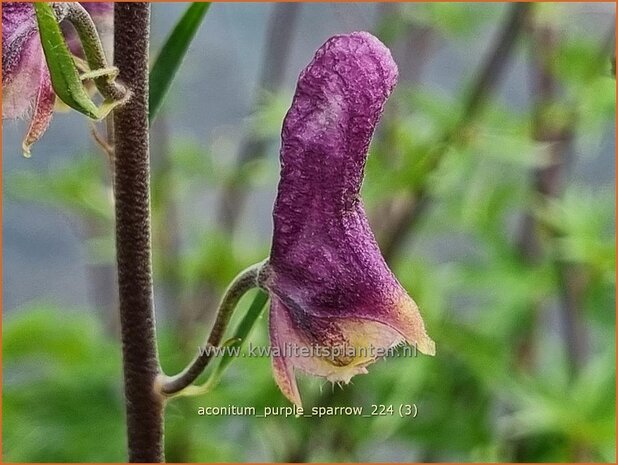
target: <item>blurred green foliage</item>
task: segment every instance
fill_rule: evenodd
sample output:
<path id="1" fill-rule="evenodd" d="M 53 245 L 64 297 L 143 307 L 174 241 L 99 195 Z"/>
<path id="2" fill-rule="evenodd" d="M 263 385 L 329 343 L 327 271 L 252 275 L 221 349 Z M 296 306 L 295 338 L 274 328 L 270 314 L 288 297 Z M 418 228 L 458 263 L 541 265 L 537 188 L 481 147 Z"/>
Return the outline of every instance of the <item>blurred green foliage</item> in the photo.
<path id="1" fill-rule="evenodd" d="M 309 418 L 197 416 L 198 406 L 288 406 L 274 384 L 269 359 L 241 357 L 230 365 L 217 389 L 202 397 L 173 399 L 166 410 L 166 452 L 168 461 L 528 461 L 615 461 L 615 182 L 587 184 L 565 173 L 565 188 L 549 198 L 539 194 L 533 176 L 549 166 L 552 143 L 532 137 L 538 107 L 512 109 L 493 95 L 462 137 L 445 146 L 444 137 L 462 118 L 461 94 L 450 95 L 423 82 L 400 83 L 371 149 L 362 196 L 379 233 L 388 206 L 426 187 L 431 207 L 414 225 L 391 261 L 396 275 L 419 304 L 438 349 L 437 357 L 394 357 L 371 366 L 367 376 L 358 376 L 344 389 L 302 375 L 300 385 L 306 407 L 418 404 L 417 419 L 394 416 Z M 119 342 L 108 323 L 91 312 L 62 310 L 37 302 L 6 317 L 3 326 L 3 448 L 5 461 L 123 461 L 125 451 Z M 170 374 L 182 368 L 203 338 L 220 293 L 238 271 L 268 255 L 268 239 L 221 232 L 215 222 L 182 209 L 185 204 L 221 187 L 225 180 L 238 176 L 252 192 L 272 189 L 276 179 L 276 138 L 292 89 L 262 100 L 249 125 L 249 132 L 273 140 L 273 155 L 236 169 L 224 161 L 217 148 L 173 137 L 162 158 L 153 160 L 153 201 L 155 285 L 164 298 L 166 320 L 160 322 L 160 351 L 163 368 Z M 92 155 L 38 176 L 25 172 L 5 180 L 9 194 L 22 200 L 48 203 L 74 215 L 83 225 L 92 263 L 113 263 L 111 196 L 108 169 L 102 159 Z M 606 70 L 590 72 L 591 59 L 599 53 L 599 43 L 570 30 L 556 44 L 550 69 L 561 89 L 561 97 L 540 110 L 559 126 L 572 125 L 574 145 L 593 148 L 615 122 L 615 81 Z M 469 40 L 486 26 L 498 23 L 504 10 L 497 5 L 438 4 L 408 5 L 382 29 L 383 40 L 397 44 L 411 27 L 429 27 L 443 45 Z M 564 286 L 555 270 L 563 265 L 576 272 L 576 282 L 567 290 L 577 292 L 576 325 L 585 334 L 586 350 L 575 364 L 562 331 Z M 542 22 L 561 31 L 562 5 L 543 5 Z M 254 345 L 268 344 L 266 315 L 262 316 L 250 338 Z M 253 297 L 244 298 L 231 326 L 236 328 Z M 532 238 L 541 245 L 531 258 L 521 243 Z M 523 218 L 532 218 L 535 228 L 521 238 Z M 438 165 L 427 162 L 438 150 L 443 154 Z M 529 53 L 535 49 L 528 36 L 522 43 Z"/>
<path id="2" fill-rule="evenodd" d="M 71 311 L 35 304 L 6 321 L 3 327 L 3 426 L 4 460 L 19 462 L 106 461 L 123 461 L 125 444 L 123 424 L 121 420 L 123 416 L 120 356 L 120 348 L 117 342 L 105 336 L 101 322 L 88 312 Z"/>

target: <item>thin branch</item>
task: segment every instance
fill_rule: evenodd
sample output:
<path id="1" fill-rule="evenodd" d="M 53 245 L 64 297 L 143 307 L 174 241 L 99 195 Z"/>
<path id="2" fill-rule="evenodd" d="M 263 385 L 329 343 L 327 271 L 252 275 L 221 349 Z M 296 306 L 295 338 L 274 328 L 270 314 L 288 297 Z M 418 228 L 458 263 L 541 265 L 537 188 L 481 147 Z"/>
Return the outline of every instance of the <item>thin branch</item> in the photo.
<path id="1" fill-rule="evenodd" d="M 247 291 L 258 286 L 258 275 L 264 263 L 263 261 L 244 270 L 234 279 L 225 292 L 218 309 L 214 325 L 203 347 L 199 349 L 193 361 L 180 373 L 172 377 L 162 376 L 158 383 L 162 394 L 168 396 L 178 393 L 193 383 L 208 365 L 214 354 L 213 348 L 219 347 L 234 310 L 240 300 Z"/>
<path id="2" fill-rule="evenodd" d="M 488 56 L 482 66 L 475 83 L 472 87 L 464 104 L 463 117 L 459 122 L 462 127 L 468 125 L 468 118 L 475 119 L 500 80 L 513 51 L 518 38 L 527 24 L 529 15 L 532 7 L 529 3 L 517 3 L 510 6 L 510 10 L 496 43 L 495 47 Z"/>
<path id="3" fill-rule="evenodd" d="M 436 31 L 430 26 L 405 21 L 401 19 L 400 4 L 384 3 L 380 5 L 377 27 L 378 31 L 393 28 L 397 29 L 395 21 L 404 22 L 405 28 L 399 36 L 386 43 L 391 49 L 399 67 L 400 85 L 413 86 L 418 84 L 421 79 L 423 71 L 436 45 Z M 411 223 L 418 217 L 418 213 L 428 202 L 410 204 L 411 199 L 398 197 L 386 199 L 371 212 L 371 223 L 376 225 L 376 234 L 380 243 L 389 242 L 388 238 L 392 236 L 399 236 L 403 232 L 395 230 L 404 226 L 412 230 L 416 226 Z M 382 128 L 387 128 L 401 116 L 400 108 L 395 105 L 388 107 L 383 115 Z M 379 144 L 389 145 L 388 135 L 389 131 L 383 129 L 377 133 L 377 139 Z M 387 149 L 383 155 L 386 158 L 394 158 Z"/>
<path id="4" fill-rule="evenodd" d="M 533 58 L 533 79 L 537 110 L 534 122 L 536 139 L 548 143 L 550 166 L 535 171 L 533 178 L 536 190 L 541 194 L 541 202 L 547 198 L 560 196 L 567 154 L 571 151 L 574 137 L 577 114 L 573 114 L 559 128 L 543 114 L 543 108 L 561 99 L 557 92 L 557 83 L 549 65 L 552 60 L 552 47 L 555 40 L 555 31 L 546 27 L 536 27 L 533 36 L 534 41 Z M 587 357 L 588 345 L 588 336 L 581 312 L 583 284 L 586 278 L 581 274 L 581 270 L 557 256 L 551 257 L 561 302 L 559 316 L 571 380 L 579 373 Z M 518 245 L 523 257 L 529 261 L 537 261 L 542 251 L 539 230 L 544 226 L 549 240 L 554 242 L 560 238 L 560 231 L 542 224 L 531 214 L 526 214 L 522 220 Z M 607 64 L 607 60 L 613 53 L 615 38 L 615 21 L 601 41 L 598 53 L 587 74 L 591 77 L 597 76 Z M 524 369 L 529 369 L 534 357 L 532 336 L 529 332 L 519 346 L 519 363 Z M 580 443 L 575 443 L 573 449 L 573 461 L 590 461 L 590 453 L 587 447 Z M 517 458 L 526 461 L 524 443 L 516 444 Z"/>
<path id="5" fill-rule="evenodd" d="M 120 77 L 132 90 L 132 97 L 125 105 L 115 110 L 114 123 L 116 157 L 114 186 L 116 217 L 116 240 L 124 378 L 126 403 L 129 461 L 134 462 L 160 462 L 164 461 L 163 440 L 163 418 L 164 398 L 155 392 L 154 385 L 160 370 L 156 342 L 151 257 L 150 196 L 149 188 L 150 178 L 148 111 L 148 61 L 150 14 L 149 3 L 115 3 L 114 31 L 115 63 L 120 71 Z"/>
<path id="6" fill-rule="evenodd" d="M 571 150 L 574 136 L 574 117 L 559 127 L 545 116 L 547 109 L 559 100 L 559 85 L 551 68 L 552 58 L 555 53 L 557 38 L 554 29 L 547 25 L 543 26 L 531 24 L 531 38 L 532 80 L 531 93 L 534 104 L 533 131 L 533 140 L 544 143 L 549 165 L 534 170 L 532 174 L 534 190 L 540 195 L 542 203 L 548 197 L 558 197 L 562 191 L 562 186 L 566 169 L 568 155 Z M 567 282 L 561 266 L 554 266 L 563 298 L 561 318 L 567 343 L 568 357 L 573 368 L 578 364 L 574 362 L 582 348 L 580 333 L 574 320 L 575 314 L 573 297 L 569 294 Z M 543 252 L 542 236 L 540 233 L 541 225 L 533 213 L 527 213 L 522 217 L 517 245 L 523 259 L 532 264 L 536 263 L 541 259 Z M 533 322 L 518 348 L 518 362 L 520 367 L 527 370 L 531 369 L 535 358 L 531 329 L 536 326 Z M 538 308 L 532 318 L 537 319 Z"/>
<path id="7" fill-rule="evenodd" d="M 536 109 L 533 121 L 534 139 L 545 144 L 549 164 L 533 172 L 534 189 L 538 193 L 541 206 L 550 199 L 561 197 L 569 156 L 572 151 L 578 115 L 575 111 L 559 123 L 547 116 L 547 109 L 561 100 L 560 88 L 551 66 L 556 50 L 557 33 L 550 25 L 532 24 L 532 93 Z M 570 378 L 574 379 L 586 361 L 588 349 L 588 336 L 581 308 L 583 296 L 582 275 L 577 267 L 558 256 L 551 256 L 550 260 L 555 275 L 561 303 L 559 317 Z M 539 261 L 543 254 L 543 237 L 550 243 L 560 239 L 560 231 L 539 221 L 531 212 L 522 217 L 518 247 L 524 259 L 533 263 Z M 596 76 L 607 64 L 615 39 L 615 27 L 613 23 L 608 33 L 601 41 L 598 54 L 593 59 L 587 74 L 589 78 Z M 529 332 L 520 344 L 518 362 L 523 369 L 530 369 L 534 358 L 533 335 Z M 574 442 L 572 461 L 588 461 L 592 455 L 584 443 Z M 526 461 L 525 443 L 518 443 L 515 450 L 517 460 Z"/>
<path id="8" fill-rule="evenodd" d="M 533 35 L 533 93 L 536 98 L 536 113 L 534 121 L 534 139 L 546 144 L 549 162 L 548 166 L 537 169 L 534 173 L 535 190 L 541 195 L 541 202 L 546 202 L 548 198 L 557 198 L 561 196 L 570 153 L 572 152 L 578 115 L 575 111 L 560 125 L 546 114 L 547 108 L 561 100 L 559 85 L 551 68 L 556 49 L 556 31 L 548 25 L 534 26 Z M 581 277 L 576 267 L 557 256 L 551 258 L 559 290 L 561 302 L 560 322 L 562 327 L 563 339 L 571 376 L 575 376 L 580 370 L 586 359 L 588 347 L 588 337 L 581 313 L 582 294 Z M 613 21 L 607 34 L 601 39 L 599 51 L 593 58 L 587 74 L 590 79 L 597 76 L 607 64 L 615 42 L 615 25 Z M 521 249 L 530 259 L 542 253 L 536 220 L 529 214 L 524 220 L 520 245 Z M 551 242 L 560 239 L 560 231 L 550 227 L 545 228 Z"/>
<path id="9" fill-rule="evenodd" d="M 461 116 L 457 124 L 443 135 L 436 145 L 440 147 L 434 155 L 430 167 L 431 171 L 436 169 L 452 143 L 456 142 L 470 125 L 477 119 L 486 102 L 488 97 L 494 90 L 501 78 L 519 37 L 525 27 L 529 13 L 532 7 L 530 3 L 516 3 L 511 5 L 503 26 L 500 31 L 495 45 L 481 65 L 476 78 L 466 95 Z M 390 230 L 385 233 L 381 241 L 381 249 L 387 261 L 391 260 L 406 241 L 409 232 L 423 214 L 429 209 L 429 199 L 427 186 L 421 185 L 407 195 L 403 207 L 396 210 L 393 218 L 388 220 L 388 224 L 392 225 Z"/>

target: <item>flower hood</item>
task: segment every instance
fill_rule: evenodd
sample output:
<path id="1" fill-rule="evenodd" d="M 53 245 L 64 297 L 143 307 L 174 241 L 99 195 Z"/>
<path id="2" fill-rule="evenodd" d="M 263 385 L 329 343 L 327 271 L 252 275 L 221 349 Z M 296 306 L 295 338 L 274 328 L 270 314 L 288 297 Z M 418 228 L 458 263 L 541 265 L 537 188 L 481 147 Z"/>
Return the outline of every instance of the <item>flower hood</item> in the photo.
<path id="1" fill-rule="evenodd" d="M 269 262 L 262 274 L 263 286 L 270 291 L 271 301 L 269 326 L 275 379 L 283 393 L 298 406 L 301 402 L 294 374 L 295 369 L 336 382 L 348 382 L 354 374 L 366 373 L 366 366 L 378 358 L 372 348 L 389 348 L 406 341 L 425 354 L 435 354 L 435 344 L 427 335 L 417 307 L 385 263 L 370 227 L 359 195 L 370 141 L 387 99 L 396 83 L 398 72 L 389 50 L 370 33 L 358 32 L 332 37 L 317 51 L 313 60 L 300 75 L 291 107 L 283 123 L 280 157 L 281 177 L 273 213 L 274 233 Z"/>

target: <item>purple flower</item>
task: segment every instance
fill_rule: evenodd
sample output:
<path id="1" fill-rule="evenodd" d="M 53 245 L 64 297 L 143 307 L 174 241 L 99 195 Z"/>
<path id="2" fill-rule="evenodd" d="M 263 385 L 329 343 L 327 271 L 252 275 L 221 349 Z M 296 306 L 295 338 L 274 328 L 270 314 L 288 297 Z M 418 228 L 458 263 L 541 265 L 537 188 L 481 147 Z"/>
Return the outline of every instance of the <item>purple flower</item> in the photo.
<path id="1" fill-rule="evenodd" d="M 3 100 L 2 108 L 3 118 L 12 119 L 31 117 L 31 122 L 23 142 L 24 153 L 28 154 L 31 145 L 39 140 L 50 124 L 53 114 L 56 98 L 40 41 L 35 13 L 32 3 L 8 2 L 2 4 L 2 78 Z M 84 3 L 85 8 L 90 11 L 97 25 L 101 25 L 100 32 L 111 33 L 112 8 L 103 3 Z M 74 35 L 67 37 L 73 51 L 79 48 Z"/>
<path id="2" fill-rule="evenodd" d="M 52 118 L 55 99 L 55 94 L 52 88 L 49 72 L 47 68 L 38 33 L 37 23 L 33 6 L 28 3 L 9 2 L 2 5 L 2 70 L 3 102 L 2 106 L 3 118 L 22 118 L 31 113 L 31 122 L 23 142 L 24 152 L 28 153 L 29 147 L 40 138 L 47 128 Z"/>
<path id="3" fill-rule="evenodd" d="M 368 222 L 359 193 L 370 140 L 387 99 L 396 83 L 398 71 L 389 51 L 376 37 L 364 32 L 332 37 L 318 50 L 313 60 L 300 76 L 293 102 L 283 124 L 281 157 L 281 178 L 273 214 L 274 234 L 270 260 L 263 272 L 262 281 L 271 294 L 270 332 L 275 380 L 283 393 L 297 405 L 301 404 L 294 373 L 295 369 L 336 382 L 348 382 L 353 375 L 367 372 L 366 367 L 385 350 L 405 341 L 426 354 L 435 355 L 435 344 L 428 336 L 416 305 L 389 269 L 382 256 Z"/>

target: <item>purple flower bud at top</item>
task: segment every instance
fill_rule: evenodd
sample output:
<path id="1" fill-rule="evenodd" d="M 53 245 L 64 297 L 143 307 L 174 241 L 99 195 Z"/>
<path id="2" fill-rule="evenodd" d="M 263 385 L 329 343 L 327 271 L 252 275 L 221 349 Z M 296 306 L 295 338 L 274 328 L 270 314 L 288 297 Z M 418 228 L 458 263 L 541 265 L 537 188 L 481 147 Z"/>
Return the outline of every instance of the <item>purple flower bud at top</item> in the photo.
<path id="1" fill-rule="evenodd" d="M 300 75 L 292 105 L 283 124 L 281 154 L 281 178 L 273 214 L 274 234 L 270 260 L 264 272 L 264 285 L 271 293 L 270 332 L 275 378 L 283 393 L 297 405 L 301 403 L 293 369 L 336 381 L 348 382 L 355 374 L 366 373 L 366 367 L 378 357 L 377 349 L 387 349 L 405 341 L 427 354 L 435 354 L 435 344 L 427 335 L 417 307 L 389 269 L 382 256 L 370 227 L 359 195 L 370 141 L 387 99 L 396 83 L 398 71 L 389 51 L 376 37 L 364 32 L 332 37 L 318 50 L 313 60 Z"/>

